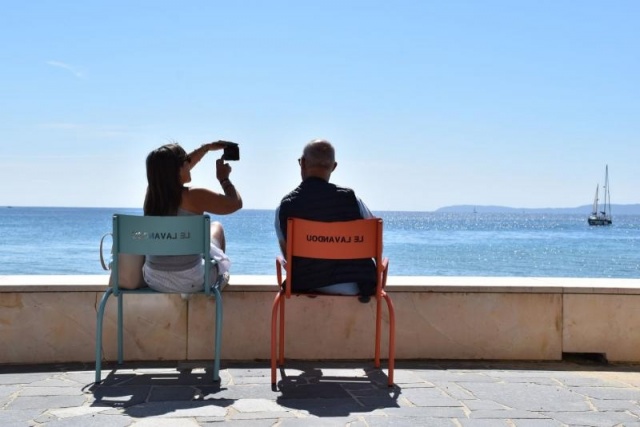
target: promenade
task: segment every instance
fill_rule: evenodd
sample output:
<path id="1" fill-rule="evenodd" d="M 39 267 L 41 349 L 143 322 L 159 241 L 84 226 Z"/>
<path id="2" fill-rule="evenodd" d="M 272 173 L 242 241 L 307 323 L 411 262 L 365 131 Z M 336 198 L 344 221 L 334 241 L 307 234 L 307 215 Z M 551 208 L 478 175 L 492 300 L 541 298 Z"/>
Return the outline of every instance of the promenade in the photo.
<path id="1" fill-rule="evenodd" d="M 192 362 L 137 365 L 131 362 L 114 372 L 110 363 L 105 366 L 102 385 L 94 386 L 93 365 L 56 365 L 0 366 L 0 425 L 4 427 L 45 426 L 49 427 L 70 426 L 155 426 L 212 426 L 224 421 L 237 426 L 511 426 L 525 427 L 546 426 L 640 426 L 640 365 L 610 365 L 577 360 L 558 362 L 398 361 L 395 374 L 396 387 L 387 388 L 385 370 L 374 369 L 370 362 L 288 362 L 283 379 L 279 372 L 277 389 L 271 389 L 269 362 L 223 363 L 220 384 L 212 383 L 204 363 Z"/>

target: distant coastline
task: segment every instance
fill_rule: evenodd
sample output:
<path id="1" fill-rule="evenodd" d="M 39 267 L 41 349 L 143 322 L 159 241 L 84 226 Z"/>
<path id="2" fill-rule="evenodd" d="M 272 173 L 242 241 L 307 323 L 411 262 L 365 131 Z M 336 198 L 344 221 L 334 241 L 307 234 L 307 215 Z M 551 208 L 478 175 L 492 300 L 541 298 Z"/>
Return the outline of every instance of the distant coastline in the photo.
<path id="1" fill-rule="evenodd" d="M 540 214 L 590 215 L 592 206 L 586 205 L 570 208 L 517 208 L 505 206 L 493 205 L 452 205 L 439 208 L 432 211 L 396 211 L 378 210 L 374 209 L 375 212 L 422 212 L 445 213 L 498 213 L 515 214 L 519 213 Z M 142 207 L 83 207 L 61 206 L 36 206 L 0 205 L 0 209 L 42 209 L 75 210 L 83 209 L 92 210 L 108 210 L 114 212 L 141 213 Z M 613 204 L 611 206 L 613 215 L 640 215 L 640 204 Z M 244 211 L 273 211 L 273 209 L 253 208 L 245 208 Z"/>
<path id="2" fill-rule="evenodd" d="M 480 205 L 454 205 L 440 208 L 434 211 L 440 213 L 496 213 L 519 213 L 552 214 L 579 214 L 588 215 L 592 209 L 592 205 L 586 205 L 570 208 L 517 208 L 511 207 L 490 205 L 486 206 Z M 613 215 L 640 215 L 640 204 L 612 204 L 611 209 Z"/>

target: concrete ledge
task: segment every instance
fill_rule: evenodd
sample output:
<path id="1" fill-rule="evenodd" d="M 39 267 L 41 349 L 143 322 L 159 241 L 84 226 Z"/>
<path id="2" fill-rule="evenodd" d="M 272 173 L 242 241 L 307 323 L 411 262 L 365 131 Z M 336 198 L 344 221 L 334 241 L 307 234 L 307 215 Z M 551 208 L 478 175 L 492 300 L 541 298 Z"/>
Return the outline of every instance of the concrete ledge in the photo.
<path id="1" fill-rule="evenodd" d="M 611 361 L 640 362 L 640 329 L 635 327 L 640 321 L 637 307 L 640 303 L 640 279 L 521 278 L 507 277 L 420 277 L 392 276 L 387 282 L 396 310 L 396 354 L 399 359 L 431 359 L 560 360 L 564 352 L 603 353 Z M 0 363 L 13 364 L 73 362 L 94 360 L 96 308 L 106 287 L 108 276 L 0 276 Z M 211 359 L 213 352 L 214 302 L 202 295 L 194 296 L 187 302 L 174 293 L 152 296 L 131 295 L 124 298 L 125 320 L 125 360 L 192 360 Z M 302 296 L 287 301 L 287 331 L 286 356 L 295 359 L 372 359 L 376 303 L 362 304 L 353 298 L 309 298 Z M 271 306 L 276 291 L 275 276 L 250 276 L 234 275 L 223 293 L 224 319 L 222 357 L 228 360 L 265 360 L 269 358 Z M 105 360 L 115 360 L 115 299 L 111 298 L 105 313 L 103 351 Z M 388 312 L 383 306 L 383 358 L 387 353 Z"/>
<path id="2" fill-rule="evenodd" d="M 640 295 L 640 279 L 592 278 L 509 277 L 460 277 L 438 276 L 389 276 L 388 281 L 388 289 L 389 293 L 405 292 L 506 293 L 550 293 L 573 294 L 601 294 Z M 104 292 L 108 282 L 108 275 L 0 275 L 0 292 Z M 252 292 L 275 292 L 277 288 L 275 275 L 232 275 L 231 281 L 225 292 L 247 291 Z"/>

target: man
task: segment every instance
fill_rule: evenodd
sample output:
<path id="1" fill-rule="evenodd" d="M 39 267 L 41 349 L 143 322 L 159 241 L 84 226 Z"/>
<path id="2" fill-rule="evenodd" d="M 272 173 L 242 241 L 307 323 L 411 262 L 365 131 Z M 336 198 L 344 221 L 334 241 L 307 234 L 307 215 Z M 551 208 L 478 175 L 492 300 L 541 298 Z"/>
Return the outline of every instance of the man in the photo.
<path id="1" fill-rule="evenodd" d="M 312 141 L 305 146 L 302 157 L 298 160 L 300 165 L 302 182 L 298 187 L 284 197 L 276 211 L 275 226 L 282 253 L 286 256 L 286 235 L 287 219 L 293 217 L 326 222 L 373 218 L 370 211 L 351 189 L 338 186 L 329 182 L 332 173 L 337 166 L 334 148 L 328 141 L 319 139 Z M 335 294 L 352 295 L 360 295 L 361 302 L 367 302 L 375 292 L 376 276 L 374 260 L 316 260 L 297 257 L 293 260 L 295 266 L 291 284 L 294 291 L 310 291 Z"/>

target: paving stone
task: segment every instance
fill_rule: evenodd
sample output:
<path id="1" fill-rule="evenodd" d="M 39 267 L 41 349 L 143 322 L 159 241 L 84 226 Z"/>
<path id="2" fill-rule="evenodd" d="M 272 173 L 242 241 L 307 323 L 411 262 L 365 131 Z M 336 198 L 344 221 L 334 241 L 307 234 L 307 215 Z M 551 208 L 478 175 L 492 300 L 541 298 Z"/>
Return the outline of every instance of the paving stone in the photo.
<path id="1" fill-rule="evenodd" d="M 368 409 L 381 408 L 399 407 L 397 400 L 387 396 L 385 397 L 358 397 L 356 400 L 364 407 Z"/>
<path id="2" fill-rule="evenodd" d="M 58 409 L 54 409 L 47 411 L 56 418 L 69 418 L 87 415 L 104 412 L 110 409 L 105 407 L 83 406 L 78 407 Z"/>
<path id="3" fill-rule="evenodd" d="M 476 410 L 472 411 L 468 414 L 468 418 L 473 419 L 548 419 L 551 417 L 537 412 L 514 409 L 495 409 L 493 410 Z"/>
<path id="4" fill-rule="evenodd" d="M 267 395 L 271 396 L 275 399 L 279 397 L 280 393 L 272 391 L 270 385 L 242 385 L 238 386 L 231 386 L 227 388 L 220 389 L 216 387 L 208 387 L 204 386 L 198 387 L 205 399 L 213 398 L 235 400 L 239 399 L 262 398 Z"/>
<path id="5" fill-rule="evenodd" d="M 125 380 L 128 385 L 142 385 L 165 386 L 214 386 L 219 385 L 211 379 L 211 377 L 203 375 L 182 374 L 175 372 L 169 374 L 164 373 L 155 374 L 151 372 L 144 374 L 130 375 L 118 377 L 118 379 Z M 105 385 L 113 385 L 108 383 Z"/>
<path id="6" fill-rule="evenodd" d="M 392 417 L 394 418 L 375 416 L 365 417 L 366 425 L 370 427 L 384 427 L 388 426 L 399 427 L 413 427 L 418 426 L 441 427 L 459 427 L 459 424 L 455 424 L 452 420 L 441 418 L 419 417 L 418 418 Z"/>
<path id="7" fill-rule="evenodd" d="M 410 370 L 395 369 L 394 374 L 394 382 L 398 385 L 404 387 L 410 384 L 431 384 L 426 380 L 425 380 L 424 376 L 417 372 Z"/>
<path id="8" fill-rule="evenodd" d="M 441 390 L 436 388 L 437 389 L 429 389 L 417 391 L 414 389 L 407 390 L 402 393 L 402 397 L 406 399 L 416 406 L 443 407 L 458 407 L 462 405 L 458 399 L 454 399 L 448 396 Z"/>
<path id="9" fill-rule="evenodd" d="M 640 411 L 640 407 L 637 401 L 619 400 L 610 400 L 590 399 L 591 403 L 597 411 L 633 411 L 638 412 Z"/>
<path id="10" fill-rule="evenodd" d="M 260 369 L 253 367 L 249 368 L 228 368 L 225 372 L 231 377 L 235 379 L 246 377 L 265 377 L 270 379 L 270 370 L 264 369 Z M 303 373 L 303 371 L 298 371 L 293 375 L 297 376 Z"/>
<path id="11" fill-rule="evenodd" d="M 238 377 L 233 377 L 233 384 L 236 385 L 259 384 L 271 384 L 271 378 L 267 376 L 242 376 Z"/>
<path id="12" fill-rule="evenodd" d="M 438 398 L 422 397 L 412 397 L 411 401 L 415 406 L 428 407 L 462 407 L 462 404 L 456 399 L 451 398 L 447 397 Z"/>
<path id="13" fill-rule="evenodd" d="M 274 421 L 270 419 L 261 419 L 259 420 L 228 420 L 223 423 L 225 427 L 229 426 L 236 427 L 272 427 L 280 424 L 274 424 Z M 200 424 L 203 426 L 214 426 L 219 427 L 220 423 L 214 424 L 206 423 L 208 424 Z M 300 423 L 302 424 L 297 425 L 304 425 L 304 423 Z"/>
<path id="14" fill-rule="evenodd" d="M 46 380 L 52 374 L 48 373 L 0 373 L 0 385 L 15 385 L 28 384 L 33 382 Z M 2 367 L 0 367 L 0 372 L 2 372 Z"/>
<path id="15" fill-rule="evenodd" d="M 97 406 L 105 406 L 117 408 L 124 408 L 142 403 L 146 401 L 151 391 L 151 387 L 142 385 L 138 386 L 130 386 L 124 385 L 122 386 L 101 386 L 94 391 L 94 396 L 95 400 L 93 404 Z"/>
<path id="16" fill-rule="evenodd" d="M 278 411 L 282 411 L 286 412 L 287 408 L 279 405 L 274 401 L 266 399 L 241 399 L 232 404 L 232 407 L 236 410 L 240 412 L 257 412 Z"/>
<path id="17" fill-rule="evenodd" d="M 281 388 L 281 399 L 289 399 L 320 398 L 350 398 L 351 396 L 346 390 L 341 387 L 339 383 L 315 383 L 317 384 L 299 385 L 300 386 L 285 387 Z"/>
<path id="18" fill-rule="evenodd" d="M 0 410 L 0 424 L 3 427 L 14 426 L 25 427 L 23 426 L 34 425 L 28 421 L 30 421 L 35 419 L 42 413 L 42 409 L 28 409 L 24 410 Z"/>
<path id="19" fill-rule="evenodd" d="M 209 401 L 199 402 L 150 402 L 130 407 L 126 409 L 126 414 L 132 417 L 139 418 L 149 417 L 172 418 L 201 417 L 222 417 L 226 416 L 228 408 L 215 405 Z"/>
<path id="20" fill-rule="evenodd" d="M 382 388 L 374 387 L 355 389 L 346 389 L 343 384 L 343 388 L 350 395 L 357 398 L 362 397 L 375 397 L 382 398 L 393 399 L 396 394 L 395 390 L 386 388 Z"/>
<path id="21" fill-rule="evenodd" d="M 51 421 L 45 424 L 46 427 L 76 427 L 80 426 L 85 427 L 126 427 L 131 425 L 132 421 L 130 418 L 122 416 L 97 414 L 93 414 L 72 418 L 67 418 Z"/>
<path id="22" fill-rule="evenodd" d="M 240 412 L 232 413 L 226 418 L 229 420 L 249 420 L 256 419 L 254 420 L 263 419 L 277 419 L 275 420 L 290 418 L 299 418 L 300 411 L 289 410 L 287 411 L 280 411 L 258 412 Z"/>
<path id="23" fill-rule="evenodd" d="M 227 417 L 220 417 L 222 416 L 216 417 L 212 417 L 206 416 L 208 417 L 197 417 L 196 419 L 198 423 L 202 426 L 213 426 L 220 427 L 220 423 L 225 422 L 227 421 Z M 157 418 L 151 418 L 152 420 L 155 419 L 159 419 Z"/>
<path id="24" fill-rule="evenodd" d="M 467 399 L 474 398 L 473 394 L 466 389 L 458 383 L 452 382 L 434 382 L 435 387 L 447 395 L 453 398 L 460 399 Z"/>
<path id="25" fill-rule="evenodd" d="M 194 387 L 188 386 L 171 386 L 165 387 L 155 386 L 151 388 L 148 399 L 149 402 L 174 401 L 190 401 L 200 395 L 200 391 Z"/>
<path id="26" fill-rule="evenodd" d="M 560 387 L 523 383 L 525 384 L 503 383 L 490 384 L 488 383 L 468 383 L 465 385 L 478 399 L 491 400 L 510 408 L 534 411 L 588 411 L 591 407 L 586 401 L 584 397 Z"/>
<path id="27" fill-rule="evenodd" d="M 621 382 L 617 381 L 606 380 L 602 378 L 589 377 L 585 376 L 574 376 L 570 377 L 562 378 L 555 379 L 568 387 L 627 387 L 627 385 Z"/>
<path id="28" fill-rule="evenodd" d="M 0 385 L 0 401 L 7 399 L 14 394 L 20 390 L 22 388 L 18 385 Z"/>
<path id="29" fill-rule="evenodd" d="M 463 427 L 492 427 L 507 426 L 511 427 L 512 423 L 507 420 L 493 419 L 494 420 L 474 419 L 462 419 L 458 421 L 459 425 Z"/>
<path id="30" fill-rule="evenodd" d="M 629 423 L 638 421 L 638 418 L 629 414 L 622 412 L 602 412 L 591 411 L 587 412 L 558 412 L 546 413 L 546 415 L 553 419 L 569 425 L 576 426 L 606 427 L 620 425 L 625 426 Z"/>
<path id="31" fill-rule="evenodd" d="M 151 419 L 144 419 L 139 421 L 135 421 L 130 427 L 199 427 L 201 424 L 197 421 L 193 419 L 162 419 L 155 418 Z"/>
<path id="32" fill-rule="evenodd" d="M 630 388 L 597 387 L 575 387 L 570 389 L 572 391 L 595 399 L 608 400 L 625 400 L 636 401 L 640 400 L 640 389 Z"/>
<path id="33" fill-rule="evenodd" d="M 295 410 L 303 411 L 309 414 L 321 417 L 349 416 L 353 413 L 362 412 L 365 408 L 352 399 L 284 399 L 276 402 L 283 407 Z"/>
<path id="34" fill-rule="evenodd" d="M 76 382 L 80 384 L 85 384 L 85 385 L 94 383 L 95 377 L 95 371 L 75 371 L 73 372 L 65 372 L 63 378 L 66 380 Z"/>
<path id="35" fill-rule="evenodd" d="M 310 417 L 303 420 L 297 419 L 286 419 L 281 421 L 278 425 L 278 427 L 294 427 L 298 426 L 311 427 L 343 427 L 349 425 L 349 427 L 353 427 L 354 423 L 358 421 L 358 417 L 340 417 L 336 418 L 328 417 L 316 418 Z"/>
<path id="36" fill-rule="evenodd" d="M 475 410 L 503 410 L 510 409 L 503 405 L 498 403 L 491 400 L 469 399 L 470 400 L 462 400 L 461 403 L 467 408 L 472 411 Z"/>
<path id="37" fill-rule="evenodd" d="M 384 408 L 383 412 L 390 417 L 403 417 L 418 418 L 422 417 L 439 418 L 446 418 L 450 419 L 459 418 L 467 418 L 466 414 L 463 408 L 453 407 L 400 407 L 398 408 Z"/>
<path id="38" fill-rule="evenodd" d="M 20 396 L 51 396 L 74 395 L 84 395 L 81 389 L 66 386 L 64 387 L 34 387 L 30 385 L 22 388 L 20 392 Z"/>
<path id="39" fill-rule="evenodd" d="M 528 419 L 524 420 L 519 419 L 515 420 L 511 420 L 512 425 L 515 427 L 565 427 L 565 424 L 555 420 L 547 419 L 542 419 L 532 420 Z M 629 427 L 628 425 L 624 427 Z"/>
<path id="40" fill-rule="evenodd" d="M 27 396 L 25 397 L 19 397 L 8 403 L 5 409 L 18 410 L 28 409 L 59 408 L 74 407 L 83 405 L 86 400 L 84 396 Z"/>
<path id="41" fill-rule="evenodd" d="M 491 377 L 500 382 L 509 383 L 529 383 L 543 385 L 552 385 L 556 386 L 563 385 L 559 381 L 553 378 L 548 377 L 536 376 L 510 376 L 504 377 L 491 375 Z"/>
<path id="42" fill-rule="evenodd" d="M 485 382 L 492 383 L 500 381 L 500 380 L 488 374 L 491 372 L 478 371 L 450 370 L 446 372 L 449 374 L 449 381 L 460 383 L 478 382 L 485 383 Z"/>
<path id="43" fill-rule="evenodd" d="M 72 380 L 67 379 L 64 377 L 54 376 L 56 377 L 50 377 L 40 381 L 36 381 L 29 384 L 30 387 L 78 387 L 80 383 Z"/>

